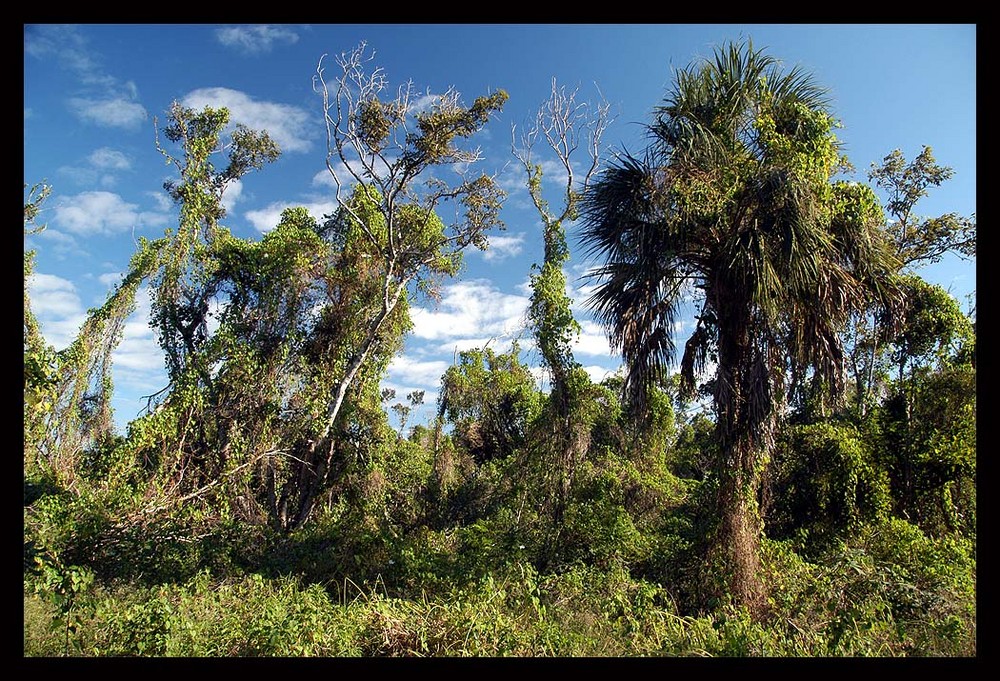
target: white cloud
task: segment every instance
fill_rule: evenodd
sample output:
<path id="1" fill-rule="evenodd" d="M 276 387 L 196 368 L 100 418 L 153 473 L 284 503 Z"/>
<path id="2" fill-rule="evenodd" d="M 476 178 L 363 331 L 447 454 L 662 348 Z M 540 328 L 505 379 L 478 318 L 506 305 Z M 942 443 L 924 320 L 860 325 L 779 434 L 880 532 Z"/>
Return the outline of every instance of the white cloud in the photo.
<path id="1" fill-rule="evenodd" d="M 510 336 L 505 338 L 488 337 L 468 338 L 462 338 L 440 344 L 437 348 L 437 351 L 443 353 L 458 353 L 474 349 L 480 349 L 488 347 L 495 352 L 500 353 L 508 352 L 512 347 L 514 338 Z M 525 349 L 530 346 L 534 346 L 532 342 L 521 341 L 520 344 L 521 349 Z"/>
<path id="2" fill-rule="evenodd" d="M 607 378 L 614 375 L 620 368 L 612 368 L 596 365 L 582 366 L 593 383 L 600 383 Z M 531 366 L 529 370 L 540 390 L 548 393 L 551 389 L 551 375 L 547 368 L 543 366 Z"/>
<path id="3" fill-rule="evenodd" d="M 71 343 L 85 319 L 85 313 L 75 286 L 72 282 L 57 276 L 36 272 L 29 281 L 29 296 L 31 308 L 38 321 L 44 337 L 56 350 L 62 350 Z"/>
<path id="4" fill-rule="evenodd" d="M 70 235 L 55 229 L 48 228 L 37 235 L 42 239 L 51 243 L 54 249 L 57 254 L 63 255 L 72 251 L 74 255 L 80 257 L 87 254 L 80 249 L 76 239 Z"/>
<path id="5" fill-rule="evenodd" d="M 271 51 L 275 44 L 279 42 L 293 44 L 298 41 L 298 35 L 292 30 L 284 26 L 257 25 L 219 28 L 215 32 L 216 38 L 224 46 L 231 47 L 248 54 L 264 53 Z"/>
<path id="6" fill-rule="evenodd" d="M 60 176 L 68 178 L 72 182 L 77 185 L 86 185 L 96 183 L 98 175 L 94 169 L 74 166 L 60 166 L 57 170 Z"/>
<path id="7" fill-rule="evenodd" d="M 528 196 L 526 191 L 521 195 L 509 194 L 504 203 L 505 207 L 512 208 L 522 211 L 530 211 L 536 209 Z"/>
<path id="8" fill-rule="evenodd" d="M 567 276 L 567 294 L 571 301 L 571 308 L 574 312 L 583 313 L 589 313 L 590 309 L 587 306 L 587 301 L 592 297 L 598 286 L 594 279 L 586 278 L 583 276 L 578 276 L 574 278 Z"/>
<path id="9" fill-rule="evenodd" d="M 98 184 L 103 187 L 109 188 L 114 186 L 117 180 L 115 176 L 105 171 L 114 171 L 127 170 L 131 168 L 131 162 L 123 153 L 109 148 L 103 147 L 92 152 L 86 159 L 87 167 L 65 166 L 59 168 L 58 172 L 62 175 L 67 177 L 76 184 L 85 185 Z"/>
<path id="10" fill-rule="evenodd" d="M 442 376 L 450 365 L 446 361 L 440 360 L 423 361 L 412 359 L 404 355 L 398 355 L 390 363 L 387 370 L 386 381 L 407 386 L 416 386 L 417 390 L 422 387 L 439 385 Z M 397 389 L 397 398 L 405 397 L 405 393 L 400 393 Z M 411 387 L 407 391 L 415 389 Z"/>
<path id="11" fill-rule="evenodd" d="M 442 292 L 442 297 L 437 310 L 415 307 L 410 311 L 414 326 L 413 335 L 419 338 L 430 340 L 494 337 L 507 337 L 518 332 L 524 325 L 525 313 L 529 302 L 527 297 L 505 293 L 496 288 L 488 280 L 473 280 L 447 285 Z"/>
<path id="12" fill-rule="evenodd" d="M 138 129 L 147 117 L 147 112 L 142 105 L 121 97 L 116 97 L 97 99 L 78 97 L 74 97 L 69 100 L 70 107 L 82 120 L 108 127 L 119 127 L 129 129 Z"/>
<path id="13" fill-rule="evenodd" d="M 543 182 L 557 187 L 564 188 L 568 177 L 567 171 L 561 162 L 553 159 L 547 159 L 540 161 L 532 159 L 533 163 L 541 166 Z M 498 182 L 501 187 L 509 191 L 526 189 L 527 177 L 524 165 L 518 162 L 507 165 Z M 574 171 L 578 165 L 574 163 Z"/>
<path id="14" fill-rule="evenodd" d="M 530 279 L 525 279 L 516 285 L 516 289 L 522 293 L 526 297 L 530 299 L 532 292 L 532 283 Z"/>
<path id="15" fill-rule="evenodd" d="M 145 195 L 151 198 L 156 204 L 157 210 L 160 212 L 165 213 L 173 209 L 174 203 L 170 196 L 164 192 L 158 192 L 150 191 L 145 193 Z"/>
<path id="16" fill-rule="evenodd" d="M 222 196 L 221 201 L 223 208 L 229 213 L 231 213 L 236 203 L 240 200 L 243 189 L 243 184 L 241 180 L 237 179 L 227 185 L 226 189 Z"/>
<path id="17" fill-rule="evenodd" d="M 553 211 L 562 209 L 565 205 L 565 189 L 568 176 L 566 168 L 560 161 L 553 159 L 538 160 L 532 158 L 532 162 L 540 166 L 542 172 L 543 194 L 551 203 L 550 209 Z M 530 199 L 527 188 L 527 177 L 525 169 L 521 162 L 508 164 L 501 173 L 497 182 L 500 187 L 508 192 L 511 201 L 516 201 L 517 207 L 536 209 Z M 585 170 L 579 162 L 571 161 L 574 172 L 574 185 L 579 191 L 583 178 L 581 174 Z M 573 225 L 567 224 L 567 229 Z"/>
<path id="18" fill-rule="evenodd" d="M 514 195 L 520 192 L 527 194 L 526 185 L 526 178 L 524 169 L 522 165 L 511 163 L 506 166 L 497 179 L 497 184 L 511 195 Z"/>
<path id="19" fill-rule="evenodd" d="M 693 318 L 677 319 L 672 325 L 672 330 L 675 338 L 679 338 L 683 334 L 688 335 L 695 330 L 696 322 Z"/>
<path id="20" fill-rule="evenodd" d="M 327 186 L 336 188 L 336 183 L 333 177 L 327 169 L 324 169 L 315 173 L 311 181 L 312 186 L 321 186 L 319 187 Z"/>
<path id="21" fill-rule="evenodd" d="M 68 166 L 59 167 L 57 171 L 61 176 L 67 177 L 72 182 L 78 185 L 96 185 L 108 189 L 115 187 L 117 183 L 117 178 L 113 175 L 99 173 L 93 169 Z"/>
<path id="22" fill-rule="evenodd" d="M 548 383 L 550 379 L 549 373 L 546 368 L 539 366 L 532 366 L 528 370 L 535 380 L 536 385 L 542 390 L 547 392 L 549 389 Z"/>
<path id="23" fill-rule="evenodd" d="M 70 281 L 59 276 L 36 272 L 32 276 L 29 282 L 29 292 L 32 308 L 36 316 L 43 317 L 54 316 L 64 316 L 81 311 L 81 303 L 74 284 Z"/>
<path id="24" fill-rule="evenodd" d="M 36 58 L 46 58 L 54 55 L 61 64 L 76 72 L 83 81 L 88 83 L 105 78 L 99 74 L 97 64 L 86 48 L 86 40 L 72 25 L 43 24 L 25 26 L 24 37 L 24 48 L 26 53 Z"/>
<path id="25" fill-rule="evenodd" d="M 108 272 L 102 274 L 97 277 L 97 280 L 109 288 L 118 283 L 122 280 L 122 272 Z"/>
<path id="26" fill-rule="evenodd" d="M 59 276 L 35 272 L 28 284 L 32 310 L 38 319 L 47 340 L 58 349 L 66 347 L 76 335 L 87 316 L 75 285 L 70 281 Z M 135 294 L 136 309 L 124 323 L 122 341 L 112 355 L 116 368 L 120 367 L 134 371 L 160 371 L 163 367 L 162 352 L 156 342 L 154 333 L 149 324 L 151 304 L 149 287 L 141 287 Z M 98 280 L 109 288 L 121 280 L 121 273 L 109 272 L 97 276 Z"/>
<path id="27" fill-rule="evenodd" d="M 139 95 L 138 87 L 134 81 L 127 81 L 122 87 L 126 92 L 128 96 L 132 99 L 138 99 Z"/>
<path id="28" fill-rule="evenodd" d="M 78 235 L 91 235 L 98 234 L 109 235 L 124 232 L 134 227 L 163 225 L 168 217 L 162 214 L 149 212 L 140 212 L 137 205 L 125 202 L 118 194 L 102 191 L 91 191 L 68 197 L 55 207 L 53 222 L 68 231 Z"/>
<path id="29" fill-rule="evenodd" d="M 600 383 L 607 378 L 614 375 L 618 369 L 610 369 L 606 367 L 595 365 L 591 365 L 589 366 L 584 366 L 583 368 L 589 376 L 592 382 L 596 383 Z"/>
<path id="30" fill-rule="evenodd" d="M 308 137 L 310 114 L 299 108 L 289 105 L 255 100 L 243 92 L 221 87 L 210 87 L 194 90 L 184 97 L 182 102 L 185 107 L 200 110 L 206 107 L 219 108 L 224 107 L 229 110 L 232 122 L 242 124 L 254 130 L 266 130 L 278 144 L 283 152 L 302 152 L 311 150 L 312 144 Z"/>
<path id="31" fill-rule="evenodd" d="M 435 404 L 439 395 L 440 379 L 433 384 L 406 385 L 385 380 L 380 385 L 380 390 L 395 390 L 395 396 L 383 403 L 389 413 L 391 419 L 396 417 L 390 409 L 393 404 L 402 403 L 409 406 L 407 395 L 414 391 L 424 391 L 423 404 L 411 413 L 409 420 L 410 426 L 422 420 L 432 420 L 435 410 Z"/>
<path id="32" fill-rule="evenodd" d="M 38 59 L 52 58 L 59 64 L 74 73 L 85 88 L 69 99 L 69 107 L 83 120 L 104 126 L 137 129 L 147 117 L 146 109 L 138 102 L 138 90 L 134 82 L 121 83 L 114 77 L 102 71 L 98 57 L 87 47 L 87 39 L 73 25 L 29 25 L 24 28 L 24 52 Z"/>
<path id="33" fill-rule="evenodd" d="M 164 368 L 163 353 L 156 340 L 154 330 L 149 326 L 151 307 L 150 291 L 148 287 L 143 287 L 137 290 L 135 299 L 136 308 L 124 325 L 122 341 L 112 355 L 115 367 L 128 370 L 133 378 L 144 374 L 159 374 Z"/>
<path id="34" fill-rule="evenodd" d="M 115 419 L 121 426 L 133 417 L 146 403 L 137 396 L 152 393 L 166 384 L 163 355 L 152 329 L 149 325 L 151 301 L 149 287 L 142 287 L 135 294 L 136 309 L 125 322 L 121 341 L 112 353 L 113 375 L 116 390 L 114 402 L 117 409 L 125 411 Z M 43 273 L 35 273 L 28 284 L 32 307 L 46 340 L 58 351 L 67 347 L 77 335 L 87 316 L 74 284 L 60 277 Z M 120 273 L 108 272 L 99 276 L 98 280 L 108 286 L 120 280 Z"/>
<path id="35" fill-rule="evenodd" d="M 540 163 L 543 175 L 543 182 L 556 187 L 565 188 L 568 177 L 568 173 L 565 167 L 561 162 L 551 159 L 547 159 Z M 573 163 L 575 172 L 578 163 Z"/>
<path id="36" fill-rule="evenodd" d="M 441 95 L 435 95 L 428 92 L 420 96 L 410 100 L 408 113 L 415 115 L 430 112 L 435 105 L 441 101 Z"/>
<path id="37" fill-rule="evenodd" d="M 164 358 L 161 349 L 152 335 L 138 335 L 144 326 L 139 322 L 128 322 L 126 326 L 126 332 L 132 334 L 124 338 L 113 354 L 113 361 L 117 367 L 131 371 L 131 375 L 140 372 L 157 372 L 164 368 Z"/>
<path id="38" fill-rule="evenodd" d="M 261 209 L 248 211 L 245 215 L 246 219 L 260 232 L 265 233 L 275 228 L 280 221 L 281 214 L 287 207 L 304 206 L 309 214 L 318 220 L 322 220 L 323 216 L 335 212 L 337 205 L 335 201 L 321 201 L 304 204 L 300 202 L 290 202 L 274 202 Z"/>
<path id="39" fill-rule="evenodd" d="M 82 311 L 74 315 L 61 318 L 44 320 L 40 316 L 38 320 L 44 336 L 49 343 L 58 351 L 66 349 L 77 336 L 81 327 L 86 320 L 86 314 Z"/>
<path id="40" fill-rule="evenodd" d="M 287 203 L 273 203 L 262 209 L 251 210 L 245 213 L 245 217 L 252 225 L 257 230 L 263 234 L 273 229 L 278 225 L 282 211 L 292 204 Z"/>
<path id="41" fill-rule="evenodd" d="M 522 232 L 514 236 L 489 236 L 489 249 L 482 253 L 484 260 L 489 261 L 498 260 L 517 255 L 521 253 L 525 239 L 525 234 Z"/>
<path id="42" fill-rule="evenodd" d="M 122 340 L 112 355 L 116 397 L 114 404 L 117 423 L 122 426 L 142 412 L 147 404 L 146 396 L 154 394 L 165 386 L 167 382 L 163 353 L 157 342 L 154 330 L 149 325 L 151 304 L 150 291 L 146 286 L 136 291 L 136 308 L 124 326 Z"/>
<path id="43" fill-rule="evenodd" d="M 119 170 L 128 170 L 131 166 L 129 159 L 121 152 L 106 147 L 102 147 L 92 152 L 88 159 L 89 163 L 96 168 Z"/>
<path id="44" fill-rule="evenodd" d="M 592 321 L 587 320 L 579 321 L 581 329 L 581 333 L 574 342 L 573 347 L 574 354 L 604 357 L 609 357 L 614 355 L 611 349 L 604 329 L 598 324 Z"/>

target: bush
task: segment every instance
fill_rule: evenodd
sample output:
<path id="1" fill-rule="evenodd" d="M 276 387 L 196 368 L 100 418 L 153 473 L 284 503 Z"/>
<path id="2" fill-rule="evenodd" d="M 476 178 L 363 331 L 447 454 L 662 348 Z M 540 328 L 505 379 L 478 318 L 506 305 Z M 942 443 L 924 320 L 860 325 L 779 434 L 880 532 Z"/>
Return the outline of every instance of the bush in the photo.
<path id="1" fill-rule="evenodd" d="M 800 548 L 809 555 L 823 549 L 826 543 L 847 532 L 852 532 L 863 523 L 886 517 L 892 507 L 888 476 L 874 461 L 871 453 L 854 427 L 846 424 L 820 423 L 792 427 L 784 434 L 769 471 L 770 478 L 766 486 L 764 510 L 768 535 L 778 539 L 799 538 Z"/>

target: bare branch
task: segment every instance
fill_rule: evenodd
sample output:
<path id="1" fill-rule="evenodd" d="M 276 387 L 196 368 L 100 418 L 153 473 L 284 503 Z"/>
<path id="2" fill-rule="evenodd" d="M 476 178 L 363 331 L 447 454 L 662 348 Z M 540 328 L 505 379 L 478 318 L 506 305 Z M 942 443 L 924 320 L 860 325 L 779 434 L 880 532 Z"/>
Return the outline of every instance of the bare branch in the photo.
<path id="1" fill-rule="evenodd" d="M 549 225 L 575 218 L 578 200 L 596 172 L 600 159 L 602 137 L 614 119 L 610 105 L 597 88 L 600 99 L 595 103 L 577 101 L 578 90 L 568 91 L 553 79 L 551 95 L 538 111 L 535 117 L 518 138 L 516 126 L 512 126 L 512 152 L 524 167 L 528 177 L 529 193 L 544 222 Z M 566 173 L 564 200 L 562 211 L 557 215 L 550 210 L 548 202 L 543 199 L 541 186 L 542 174 L 541 166 L 533 160 L 533 147 L 543 137 Z M 589 161 L 581 180 L 577 180 L 572 158 L 582 143 L 586 145 Z"/>

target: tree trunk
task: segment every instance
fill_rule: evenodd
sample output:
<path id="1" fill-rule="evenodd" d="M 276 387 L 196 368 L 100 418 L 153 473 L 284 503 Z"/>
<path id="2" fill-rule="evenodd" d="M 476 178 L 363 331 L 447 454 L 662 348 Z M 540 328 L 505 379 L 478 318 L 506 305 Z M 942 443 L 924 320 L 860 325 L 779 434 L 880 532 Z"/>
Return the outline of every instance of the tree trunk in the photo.
<path id="1" fill-rule="evenodd" d="M 722 562 L 723 574 L 729 594 L 736 605 L 746 607 L 754 617 L 759 615 L 766 601 L 766 591 L 760 577 L 760 566 L 759 551 L 763 527 L 758 501 L 758 493 L 761 479 L 760 475 L 737 467 L 721 477 L 718 494 L 719 524 L 712 551 Z"/>
<path id="2" fill-rule="evenodd" d="M 317 452 L 326 447 L 325 457 L 319 459 L 314 472 L 307 466 L 300 467 L 299 487 L 302 491 L 298 510 L 292 522 L 292 530 L 302 527 L 310 517 L 316 499 L 327 479 L 335 449 L 332 439 L 333 429 L 348 393 L 364 363 L 368 360 L 382 327 L 395 310 L 406 289 L 407 278 L 395 284 L 390 274 L 386 274 L 383 289 L 383 303 L 380 311 L 368 325 L 364 339 L 346 367 L 344 375 L 333 390 L 333 398 L 328 406 L 322 430 L 309 446 L 306 459 L 314 465 L 317 460 Z"/>
<path id="3" fill-rule="evenodd" d="M 734 604 L 745 607 L 755 619 L 761 614 L 766 601 L 766 589 L 761 579 L 759 549 L 764 528 L 758 500 L 773 434 L 775 409 L 771 380 L 767 374 L 763 348 L 756 348 L 749 342 L 748 333 L 752 319 L 736 315 L 729 326 L 720 329 L 719 358 L 715 398 L 717 413 L 716 435 L 719 448 L 715 468 L 719 483 L 717 498 L 718 525 L 710 549 L 711 557 L 721 562 L 722 580 Z"/>

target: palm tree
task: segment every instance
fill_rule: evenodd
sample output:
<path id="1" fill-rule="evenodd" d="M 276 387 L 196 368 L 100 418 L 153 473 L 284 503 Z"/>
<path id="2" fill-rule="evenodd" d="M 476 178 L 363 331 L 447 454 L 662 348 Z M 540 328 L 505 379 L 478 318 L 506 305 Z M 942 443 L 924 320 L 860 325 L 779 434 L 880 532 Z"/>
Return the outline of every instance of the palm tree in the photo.
<path id="1" fill-rule="evenodd" d="M 589 303 L 627 366 L 626 384 L 631 401 L 641 408 L 649 386 L 664 379 L 675 358 L 674 328 L 684 300 L 692 294 L 701 311 L 680 363 L 682 386 L 690 392 L 703 368 L 716 363 L 713 392 L 719 455 L 714 464 L 719 522 L 710 543 L 712 556 L 720 560 L 732 600 L 758 613 L 766 597 L 758 575 L 762 523 L 757 498 L 777 423 L 793 379 L 807 374 L 837 394 L 842 387 L 844 357 L 839 333 L 852 310 L 874 305 L 888 314 L 897 303 L 894 256 L 883 234 L 884 218 L 874 193 L 865 185 L 832 179 L 849 166 L 840 154 L 824 90 L 799 68 L 783 73 L 779 63 L 747 42 L 716 49 L 713 57 L 678 71 L 673 86 L 648 127 L 651 143 L 641 159 L 622 152 L 587 193 L 583 205 L 583 242 L 605 263 L 593 274 L 600 281 Z"/>

